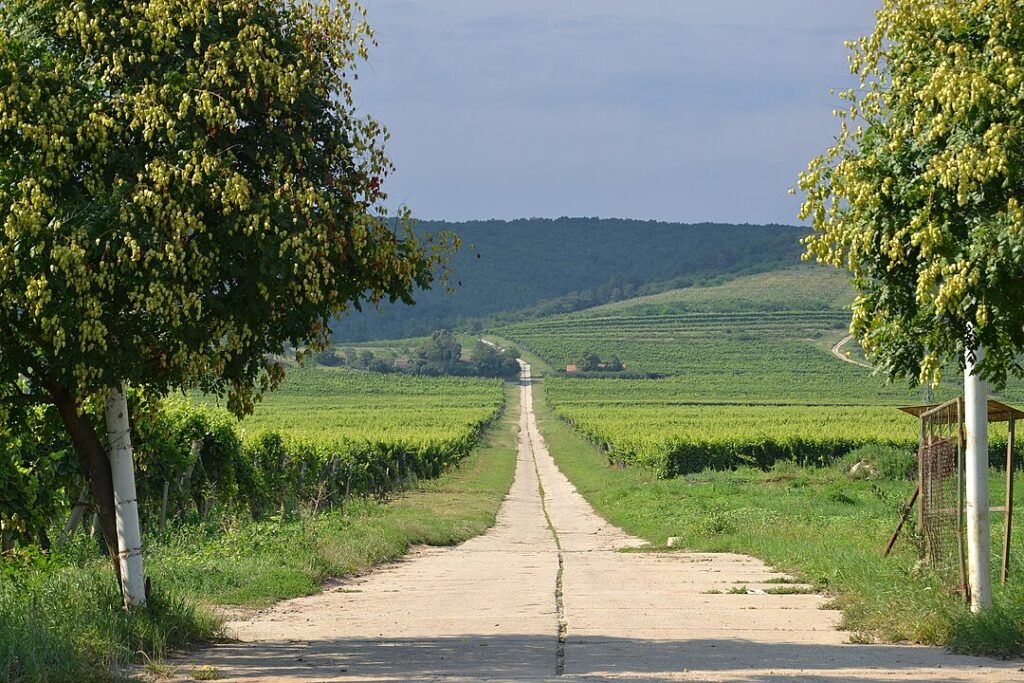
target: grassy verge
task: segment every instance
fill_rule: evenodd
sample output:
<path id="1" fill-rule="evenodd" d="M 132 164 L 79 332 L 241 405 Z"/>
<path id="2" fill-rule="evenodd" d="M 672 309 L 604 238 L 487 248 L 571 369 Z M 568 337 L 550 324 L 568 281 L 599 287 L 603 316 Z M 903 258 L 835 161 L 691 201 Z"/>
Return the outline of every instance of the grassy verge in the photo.
<path id="1" fill-rule="evenodd" d="M 671 536 L 681 537 L 686 549 L 751 554 L 814 585 L 834 597 L 833 606 L 844 610 L 843 628 L 853 631 L 854 641 L 914 642 L 947 646 L 955 651 L 998 656 L 1024 655 L 1024 543 L 1019 532 L 1013 546 L 1013 567 L 1021 568 L 1006 587 L 996 589 L 995 607 L 986 614 L 972 617 L 935 577 L 917 567 L 912 529 L 904 534 L 891 557 L 883 559 L 880 553 L 914 484 L 888 479 L 851 481 L 841 467 L 814 469 L 781 463 L 768 472 L 747 468 L 731 472 L 711 472 L 665 480 L 641 468 L 619 469 L 609 466 L 606 457 L 553 415 L 543 399 L 543 388 L 535 385 L 535 407 L 540 428 L 559 467 L 602 517 L 659 547 Z M 1001 549 L 1002 526 L 993 515 L 993 561 Z M 1004 488 L 998 476 L 991 481 L 994 500 Z M 1024 508 L 1017 507 L 1018 520 Z"/>
<path id="2" fill-rule="evenodd" d="M 492 527 L 497 510 L 510 486 L 514 472 L 518 402 L 517 387 L 508 384 L 506 412 L 462 465 L 437 479 L 418 483 L 388 502 L 352 501 L 344 509 L 306 518 L 251 521 L 225 519 L 206 525 L 180 528 L 162 538 L 147 539 L 147 574 L 153 579 L 154 595 L 149 609 L 132 615 L 121 610 L 112 573 L 89 538 L 56 548 L 51 560 L 26 560 L 25 565 L 0 567 L 0 681 L 79 681 L 110 680 L 133 659 L 159 659 L 169 649 L 219 635 L 219 621 L 207 607 L 218 605 L 257 608 L 281 599 L 315 593 L 325 578 L 356 573 L 403 555 L 412 544 L 455 545 Z"/>

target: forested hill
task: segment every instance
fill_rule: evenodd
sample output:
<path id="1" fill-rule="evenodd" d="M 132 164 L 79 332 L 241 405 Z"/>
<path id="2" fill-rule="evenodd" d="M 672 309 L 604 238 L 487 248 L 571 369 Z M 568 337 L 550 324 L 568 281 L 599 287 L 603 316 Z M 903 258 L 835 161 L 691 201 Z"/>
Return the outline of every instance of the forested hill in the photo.
<path id="1" fill-rule="evenodd" d="M 476 319 L 495 318 L 513 319 L 578 310 L 592 306 L 738 274 L 761 271 L 796 262 L 801 250 L 798 239 L 807 233 L 805 228 L 775 225 L 682 224 L 617 219 L 565 218 L 453 223 L 422 221 L 418 228 L 425 232 L 452 230 L 462 238 L 463 248 L 453 261 L 452 294 L 440 288 L 421 294 L 414 307 L 384 305 L 380 313 L 373 309 L 344 317 L 335 325 L 335 338 L 346 341 L 417 336 L 441 327 L 471 326 Z"/>

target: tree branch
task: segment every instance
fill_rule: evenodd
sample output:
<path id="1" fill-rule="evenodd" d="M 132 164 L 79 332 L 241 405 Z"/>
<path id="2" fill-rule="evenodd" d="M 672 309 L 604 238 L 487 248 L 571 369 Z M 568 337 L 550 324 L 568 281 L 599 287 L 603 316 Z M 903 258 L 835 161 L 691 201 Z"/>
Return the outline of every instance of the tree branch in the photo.
<path id="1" fill-rule="evenodd" d="M 4 395 L 0 395 L 0 404 L 39 405 L 47 405 L 53 403 L 52 398 L 44 394 L 28 393 L 19 391 L 12 394 Z"/>

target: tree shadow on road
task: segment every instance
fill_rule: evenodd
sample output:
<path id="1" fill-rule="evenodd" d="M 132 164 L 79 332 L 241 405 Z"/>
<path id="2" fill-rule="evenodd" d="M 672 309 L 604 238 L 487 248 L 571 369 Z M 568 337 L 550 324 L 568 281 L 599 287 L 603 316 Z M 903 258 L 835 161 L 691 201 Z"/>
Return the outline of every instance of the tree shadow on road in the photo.
<path id="1" fill-rule="evenodd" d="M 949 655 L 935 648 L 886 645 L 828 645 L 793 643 L 769 643 L 727 639 L 660 640 L 569 637 L 565 645 L 565 675 L 555 676 L 558 649 L 555 635 L 494 636 L 470 635 L 439 638 L 375 638 L 222 644 L 197 651 L 187 664 L 178 663 L 182 675 L 199 666 L 213 666 L 225 680 L 247 681 L 280 680 L 307 681 L 373 680 L 378 681 L 471 680 L 513 680 L 528 681 L 584 679 L 590 681 L 621 677 L 633 680 L 700 680 L 703 673 L 710 679 L 768 683 L 781 680 L 838 682 L 852 680 L 873 683 L 896 680 L 924 683 L 930 681 L 1024 681 L 1024 661 L 1006 662 L 981 658 Z"/>

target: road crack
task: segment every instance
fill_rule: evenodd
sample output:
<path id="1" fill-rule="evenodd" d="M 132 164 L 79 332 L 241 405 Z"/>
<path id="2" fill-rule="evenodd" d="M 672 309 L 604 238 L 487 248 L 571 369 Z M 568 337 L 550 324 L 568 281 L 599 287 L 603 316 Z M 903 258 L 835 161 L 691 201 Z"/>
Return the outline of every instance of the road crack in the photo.
<path id="1" fill-rule="evenodd" d="M 536 475 L 542 510 L 549 530 L 554 540 L 557 550 L 558 571 L 556 576 L 555 599 L 557 618 L 557 644 L 555 673 L 559 676 L 564 675 L 565 665 L 565 649 L 568 628 L 564 606 L 564 560 L 563 551 L 557 531 L 554 526 L 546 504 L 546 496 L 543 485 L 534 447 L 535 439 L 534 430 L 531 429 L 529 418 L 532 413 L 532 390 L 525 421 L 527 431 L 526 435 Z"/>

